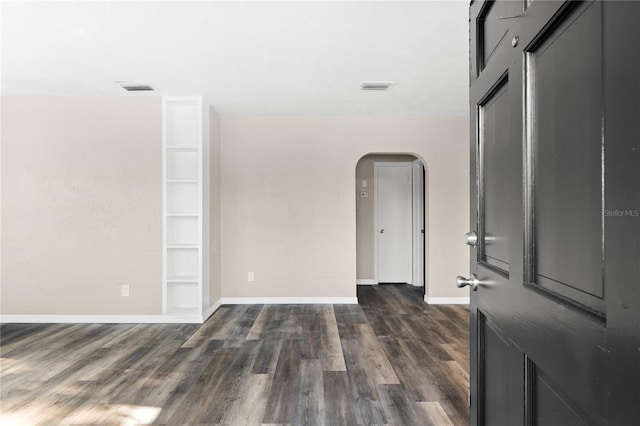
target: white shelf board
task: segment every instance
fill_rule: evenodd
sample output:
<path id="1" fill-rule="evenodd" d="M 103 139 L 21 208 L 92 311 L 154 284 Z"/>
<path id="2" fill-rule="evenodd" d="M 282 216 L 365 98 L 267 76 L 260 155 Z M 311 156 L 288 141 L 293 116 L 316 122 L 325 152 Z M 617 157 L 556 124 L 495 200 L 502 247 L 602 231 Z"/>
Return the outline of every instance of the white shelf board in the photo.
<path id="1" fill-rule="evenodd" d="M 166 217 L 199 217 L 199 214 L 197 213 L 167 213 Z"/>
<path id="2" fill-rule="evenodd" d="M 172 284 L 170 283 L 191 284 L 198 284 L 198 280 L 199 281 L 197 276 L 177 276 L 173 275 L 175 276 L 168 276 L 167 279 L 167 283 Z"/>
<path id="3" fill-rule="evenodd" d="M 196 152 L 200 149 L 199 148 L 198 146 L 166 146 L 167 151 L 168 150 L 181 151 L 192 151 Z"/>
<path id="4" fill-rule="evenodd" d="M 196 249 L 196 250 L 200 247 L 196 244 L 169 244 L 168 246 L 167 244 L 167 249 Z"/>
<path id="5" fill-rule="evenodd" d="M 184 184 L 182 183 L 193 184 L 197 184 L 200 182 L 196 179 L 167 179 L 166 182 L 169 183 L 177 183 Z"/>

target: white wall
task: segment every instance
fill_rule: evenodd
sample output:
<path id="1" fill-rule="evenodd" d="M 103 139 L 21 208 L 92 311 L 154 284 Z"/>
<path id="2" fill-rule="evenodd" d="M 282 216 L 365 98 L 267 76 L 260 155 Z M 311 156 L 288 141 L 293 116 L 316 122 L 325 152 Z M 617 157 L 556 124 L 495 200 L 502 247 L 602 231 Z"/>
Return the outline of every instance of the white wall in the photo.
<path id="1" fill-rule="evenodd" d="M 468 272 L 468 249 L 462 242 L 462 235 L 467 231 L 469 210 L 469 179 L 468 118 L 388 117 L 301 117 L 222 117 L 222 297 L 354 297 L 356 290 L 356 215 L 354 170 L 359 159 L 369 153 L 411 153 L 424 161 L 428 171 L 427 229 L 428 289 L 430 297 L 468 297 L 468 291 L 456 289 L 454 276 Z M 248 271 L 255 272 L 255 282 L 247 282 Z"/>
<path id="2" fill-rule="evenodd" d="M 106 315 L 161 314 L 162 220 L 161 101 L 158 97 L 2 97 L 2 250 L 1 265 L 2 314 L 102 314 Z M 130 297 L 121 297 L 121 284 L 130 284 Z"/>
<path id="3" fill-rule="evenodd" d="M 226 297 L 354 297 L 356 288 L 356 227 L 355 168 L 358 160 L 368 153 L 411 153 L 424 160 L 428 169 L 427 232 L 428 285 L 430 297 L 467 296 L 468 292 L 454 288 L 454 276 L 468 272 L 468 251 L 461 238 L 468 226 L 468 118 L 384 117 L 280 117 L 244 118 L 220 117 L 211 110 L 211 243 L 211 302 Z M 161 313 L 162 224 L 161 103 L 160 97 L 2 97 L 2 194 L 1 314 L 122 315 L 153 315 Z M 131 285 L 131 297 L 120 296 L 120 284 Z M 255 282 L 247 283 L 247 271 L 255 272 Z"/>

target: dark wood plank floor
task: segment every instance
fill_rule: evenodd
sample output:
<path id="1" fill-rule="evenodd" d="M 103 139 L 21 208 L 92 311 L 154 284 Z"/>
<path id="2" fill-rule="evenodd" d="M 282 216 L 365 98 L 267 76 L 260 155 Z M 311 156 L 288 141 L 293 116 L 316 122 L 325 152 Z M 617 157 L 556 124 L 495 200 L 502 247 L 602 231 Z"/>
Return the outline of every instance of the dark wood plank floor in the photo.
<path id="1" fill-rule="evenodd" d="M 468 425 L 467 391 L 469 382 L 468 311 L 466 306 L 426 305 L 419 290 L 407 285 L 381 285 L 358 287 L 359 305 L 223 305 L 204 325 L 3 324 L 1 330 L 0 423 L 10 425 L 55 424 L 238 424 L 350 425 L 361 424 L 425 425 Z"/>

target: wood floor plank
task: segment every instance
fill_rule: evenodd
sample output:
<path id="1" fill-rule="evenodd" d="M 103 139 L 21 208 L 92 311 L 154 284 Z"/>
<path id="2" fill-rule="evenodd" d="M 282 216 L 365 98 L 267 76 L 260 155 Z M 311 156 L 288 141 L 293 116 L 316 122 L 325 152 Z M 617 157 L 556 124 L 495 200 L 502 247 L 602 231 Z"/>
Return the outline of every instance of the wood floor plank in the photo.
<path id="1" fill-rule="evenodd" d="M 338 325 L 347 323 L 352 324 L 362 324 L 367 323 L 367 318 L 363 310 L 364 305 L 360 304 L 358 305 L 333 305 L 334 312 Z"/>
<path id="2" fill-rule="evenodd" d="M 232 332 L 237 323 L 248 309 L 249 305 L 224 305 L 209 319 L 215 323 L 212 326 L 213 333 L 209 336 L 209 340 L 225 340 Z"/>
<path id="3" fill-rule="evenodd" d="M 150 348 L 162 347 L 172 351 L 181 344 L 185 337 L 180 335 L 179 331 L 184 327 L 181 326 L 175 326 L 176 333 L 170 333 L 152 332 L 146 333 L 146 337 L 138 339 L 141 348 L 146 348 L 146 354 L 144 354 L 145 349 L 142 349 L 141 358 L 138 364 L 145 368 L 152 368 L 152 364 L 148 360 L 156 353 L 152 350 L 147 349 Z M 62 357 L 62 365 L 67 364 L 75 359 L 83 360 L 88 355 L 92 353 L 94 346 L 98 346 L 102 340 L 110 338 L 109 333 L 102 338 L 98 338 L 98 333 L 93 333 L 90 339 L 92 345 L 87 345 L 85 339 L 84 344 L 70 352 L 69 356 Z M 85 368 L 85 374 L 76 376 L 81 380 L 88 378 L 91 373 L 89 368 Z M 101 345 L 99 349 L 112 349 L 111 353 L 117 353 L 120 348 L 108 347 Z M 125 364 L 129 368 L 138 368 L 137 366 L 130 364 Z M 103 325 L 108 330 L 111 325 Z M 62 381 L 59 379 L 51 378 L 54 381 Z M 111 351 L 104 351 L 103 353 L 107 354 Z M 79 372 L 81 368 L 75 368 Z"/>
<path id="4" fill-rule="evenodd" d="M 419 421 L 425 426 L 454 426 L 439 402 L 417 402 L 413 404 Z"/>
<path id="5" fill-rule="evenodd" d="M 413 401 L 438 401 L 443 397 L 443 393 L 438 384 L 431 380 L 425 380 L 425 376 L 428 375 L 428 371 L 413 362 L 396 339 L 385 337 L 381 339 L 388 357 L 393 360 L 393 367 L 400 382 L 404 387 L 408 400 Z"/>
<path id="6" fill-rule="evenodd" d="M 158 416 L 155 420 L 153 424 L 167 424 L 172 417 L 177 418 L 181 417 L 180 413 L 188 407 L 188 403 L 183 405 L 183 403 L 194 386 L 203 386 L 202 381 L 204 381 L 203 372 L 206 366 L 215 358 L 223 358 L 219 361 L 223 366 L 225 361 L 231 362 L 232 356 L 228 353 L 232 350 L 227 348 L 222 348 L 223 342 L 215 340 L 210 341 L 199 349 L 188 349 L 199 356 L 189 356 L 185 366 L 185 369 L 177 385 L 171 391 L 168 398 L 166 399 Z"/>
<path id="7" fill-rule="evenodd" d="M 322 361 L 319 359 L 308 360 L 302 359 L 300 364 L 298 390 L 295 397 L 295 406 L 292 423 L 298 425 L 303 425 L 316 426 L 325 425 L 325 408 L 324 390 Z"/>
<path id="8" fill-rule="evenodd" d="M 304 305 L 302 308 L 303 312 L 302 317 L 302 333 L 312 333 L 321 331 L 321 315 L 322 305 Z"/>
<path id="9" fill-rule="evenodd" d="M 304 307 L 301 305 L 289 305 L 287 311 L 287 315 L 285 320 L 283 323 L 282 328 L 285 338 L 290 339 L 297 339 L 301 338 L 303 327 Z"/>
<path id="10" fill-rule="evenodd" d="M 298 339 L 290 339 L 283 341 L 276 369 L 273 378 L 263 421 L 265 423 L 290 423 L 295 409 L 295 396 L 298 391 L 299 382 L 298 373 L 302 359 Z"/>
<path id="11" fill-rule="evenodd" d="M 322 359 L 322 337 L 320 331 L 303 331 L 300 336 L 300 340 L 302 340 L 300 347 L 302 359 L 313 360 L 318 359 Z"/>
<path id="12" fill-rule="evenodd" d="M 266 339 L 262 340 L 262 345 L 259 352 L 253 367 L 252 372 L 254 374 L 274 374 L 278 361 L 282 347 L 283 341 L 280 339 L 271 338 L 273 339 Z"/>
<path id="13" fill-rule="evenodd" d="M 217 321 L 215 317 L 218 312 L 217 312 L 211 317 L 194 332 L 185 341 L 181 347 L 184 348 L 194 348 L 202 345 L 206 343 L 220 326 L 219 322 Z"/>
<path id="14" fill-rule="evenodd" d="M 10 358 L 14 356 L 18 356 L 22 353 L 26 353 L 32 349 L 32 345 L 38 345 L 44 340 L 48 338 L 52 335 L 61 332 L 60 328 L 56 327 L 51 324 L 33 324 L 23 327 L 8 328 L 7 326 L 16 326 L 16 324 L 4 324 L 2 327 L 2 333 L 0 336 L 0 356 Z M 18 350 L 21 352 L 13 352 Z"/>
<path id="15" fill-rule="evenodd" d="M 394 331 L 393 326 L 389 324 L 387 316 L 386 317 L 385 312 L 377 308 L 362 307 L 364 312 L 367 317 L 368 323 L 376 336 L 387 336 L 394 335 Z"/>
<path id="16" fill-rule="evenodd" d="M 154 424 L 177 425 L 214 424 L 248 425 L 255 424 L 324 424 L 465 425 L 469 422 L 468 403 L 468 306 L 425 305 L 420 289 L 407 285 L 358 286 L 359 305 L 224 305 L 204 324 L 0 324 L 0 414 L 2 423 L 26 425 L 91 424 Z"/>
<path id="17" fill-rule="evenodd" d="M 408 314 L 411 306 L 407 301 L 405 293 L 407 289 L 402 289 L 396 285 L 383 285 L 387 291 L 387 293 L 383 299 L 386 303 L 386 306 L 391 310 L 395 312 L 399 315 L 404 315 Z"/>
<path id="18" fill-rule="evenodd" d="M 349 377 L 346 371 L 324 371 L 323 373 L 325 408 L 325 424 L 338 426 L 343 425 L 353 425 L 358 424 L 358 421 L 355 406 L 355 400 L 351 391 L 351 386 L 349 382 Z"/>
<path id="19" fill-rule="evenodd" d="M 131 401 L 135 401 L 144 406 L 163 406 L 173 391 L 184 377 L 185 371 L 189 364 L 189 358 L 193 359 L 197 356 L 198 350 L 191 348 L 179 348 L 163 361 L 153 373 L 149 375 L 143 383 L 135 389 L 135 393 L 131 394 Z"/>
<path id="20" fill-rule="evenodd" d="M 63 355 L 70 352 L 64 350 L 65 344 L 72 341 L 71 336 L 77 336 L 80 329 L 79 327 L 60 327 L 57 332 L 45 337 L 40 340 L 41 346 L 37 346 L 37 342 L 33 342 L 25 348 L 16 348 L 3 355 L 3 361 L 9 361 L 9 363 L 3 362 L 1 380 L 5 388 L 11 388 L 14 383 L 26 380 L 45 381 L 62 370 L 68 368 L 68 363 Z M 43 369 L 43 362 L 46 358 L 46 367 Z M 20 360 L 20 363 L 10 362 L 14 360 Z M 85 338 L 89 334 L 85 334 L 81 337 Z M 44 348 L 44 350 L 39 350 L 39 348 Z M 24 367 L 29 365 L 29 369 Z M 8 364 L 8 368 L 4 368 Z"/>
<path id="21" fill-rule="evenodd" d="M 225 337 L 225 346 L 231 346 L 238 347 L 242 346 L 245 340 L 247 340 L 247 336 L 255 321 L 263 307 L 263 305 L 250 305 L 236 323 L 231 332 Z"/>
<path id="22" fill-rule="evenodd" d="M 58 396 L 58 392 L 66 393 L 68 388 L 74 380 L 81 380 L 82 376 L 87 375 L 86 370 L 91 369 L 98 363 L 107 358 L 112 354 L 111 348 L 97 348 L 95 352 L 90 356 L 77 359 L 72 365 L 58 363 L 56 369 L 57 373 L 50 378 L 43 375 L 42 380 L 39 380 L 38 395 L 26 394 L 23 399 L 16 396 L 5 399 L 3 394 L 3 407 L 11 411 L 17 407 L 28 408 L 35 404 L 41 404 L 45 406 L 56 405 L 56 401 Z M 133 347 L 122 354 L 125 361 L 131 358 L 138 358 L 143 351 L 139 348 Z M 11 384 L 3 380 L 3 391 L 7 388 L 11 389 Z M 110 372 L 108 377 L 119 377 Z M 65 366 L 64 370 L 58 367 Z"/>
<path id="23" fill-rule="evenodd" d="M 401 340 L 400 343 L 402 345 L 406 352 L 417 364 L 421 364 L 425 362 L 425 360 L 430 361 L 448 361 L 453 360 L 452 356 L 442 347 L 442 344 L 432 342 L 424 339 L 418 340 Z"/>
<path id="24" fill-rule="evenodd" d="M 451 356 L 452 360 L 456 361 L 465 371 L 468 375 L 470 372 L 470 368 L 469 351 L 463 347 L 459 344 L 454 342 L 454 343 L 443 344 L 439 345 Z"/>
<path id="25" fill-rule="evenodd" d="M 49 400 L 52 408 L 44 412 L 37 413 L 36 416 L 31 416 L 36 424 L 74 424 L 74 420 L 68 421 L 75 416 L 79 420 L 87 422 L 86 399 L 74 397 L 74 395 L 87 393 L 91 394 L 94 388 L 92 382 L 84 381 L 77 381 L 70 384 L 64 388 L 52 394 Z M 38 408 L 39 403 L 34 408 Z"/>
<path id="26" fill-rule="evenodd" d="M 448 336 L 453 341 L 463 346 L 468 346 L 468 340 L 462 337 L 468 329 L 468 324 L 464 323 L 461 321 L 442 320 L 437 323 L 444 331 L 444 335 Z M 458 315 L 458 311 L 449 306 L 443 305 L 438 305 L 437 308 L 443 318 L 450 319 L 455 319 Z"/>
<path id="27" fill-rule="evenodd" d="M 469 387 L 469 374 L 455 361 L 444 361 L 442 365 L 443 370 L 449 378 L 458 400 L 464 402 L 467 398 L 468 394 L 466 391 Z"/>
<path id="28" fill-rule="evenodd" d="M 96 400 L 102 399 L 102 395 L 109 394 L 112 389 L 128 389 L 118 385 L 127 378 L 126 374 L 115 374 L 111 371 L 99 370 L 105 372 L 101 381 L 83 381 L 82 378 L 88 376 L 87 372 L 95 370 L 96 363 L 103 363 L 112 357 L 120 365 L 130 366 L 137 360 L 144 359 L 145 348 L 130 347 L 126 350 L 101 347 L 101 339 L 93 340 L 88 338 L 86 342 L 87 347 L 95 349 L 89 356 L 78 357 L 75 362 L 60 371 L 48 380 L 43 382 L 38 390 L 41 397 L 34 401 L 18 401 L 23 410 L 33 406 L 49 406 L 53 408 L 43 412 L 46 416 L 45 424 L 60 424 L 63 416 L 69 413 L 75 414 L 79 411 L 84 411 L 88 417 L 96 411 L 87 409 L 96 405 Z M 78 387 L 82 388 L 83 392 L 79 392 L 79 397 L 70 398 L 68 394 Z M 54 359 L 58 364 L 62 364 L 59 359 Z M 77 353 L 77 350 L 73 350 L 69 353 Z"/>
<path id="29" fill-rule="evenodd" d="M 38 334 L 41 330 L 51 328 L 52 324 L 28 324 L 6 323 L 4 324 L 0 324 L 0 341 L 2 341 L 2 345 L 10 345 L 16 341 L 21 342 L 25 336 L 29 337 Z"/>
<path id="30" fill-rule="evenodd" d="M 454 399 L 446 398 L 448 399 L 440 400 L 439 402 L 441 406 L 444 410 L 451 421 L 455 426 L 464 426 L 469 425 L 468 404 L 466 401 L 464 402 Z M 445 388 L 445 392 L 449 392 L 451 388 Z"/>
<path id="31" fill-rule="evenodd" d="M 344 360 L 337 323 L 333 306 L 322 306 L 319 322 L 321 331 L 322 353 L 323 371 L 346 371 L 346 366 Z"/>
<path id="32" fill-rule="evenodd" d="M 141 343 L 144 343 L 139 339 L 145 339 L 146 334 L 155 330 L 159 331 L 158 328 L 151 324 L 115 324 L 112 328 L 113 332 L 110 339 L 101 345 L 102 348 L 116 348 L 129 346 L 132 338 L 134 338 Z"/>
<path id="33" fill-rule="evenodd" d="M 401 316 L 392 316 L 386 320 L 393 332 L 388 334 L 388 335 L 400 340 L 411 340 L 418 341 L 424 338 L 424 333 L 420 330 L 413 326 L 414 323 L 410 321 L 411 316 L 407 315 L 403 315 Z"/>
<path id="34" fill-rule="evenodd" d="M 267 306 L 263 306 L 247 334 L 246 339 L 249 340 L 257 340 L 261 339 L 265 328 L 271 318 L 273 310 Z"/>
<path id="35" fill-rule="evenodd" d="M 354 339 L 342 339 L 342 345 L 345 358 L 345 362 L 356 410 L 356 415 L 358 420 L 358 424 L 386 424 L 386 419 L 379 397 L 377 384 L 371 375 L 369 375 L 370 364 L 365 361 L 366 357 L 358 341 Z"/>
<path id="36" fill-rule="evenodd" d="M 121 382 L 112 388 L 109 394 L 111 399 L 119 401 L 136 401 L 145 389 L 151 392 L 150 385 L 155 391 L 159 386 L 154 384 L 157 379 L 156 371 L 162 368 L 167 368 L 166 363 L 167 360 L 166 353 L 158 348 L 166 349 L 170 353 L 174 353 L 179 350 L 185 338 L 177 336 L 179 333 L 172 335 L 168 333 L 149 342 L 149 346 L 146 346 L 147 353 L 136 363 L 128 368 L 125 374 L 119 374 L 124 377 Z M 176 384 L 171 376 L 164 376 L 164 380 L 168 381 L 168 384 Z M 156 397 L 163 395 L 168 395 L 168 389 L 161 393 L 156 393 Z"/>
<path id="37" fill-rule="evenodd" d="M 26 371 L 37 375 L 48 372 L 48 369 L 42 369 L 38 368 L 43 364 L 44 360 L 56 359 L 56 355 L 55 351 L 66 346 L 67 342 L 80 330 L 87 326 L 79 324 L 66 324 L 58 327 L 58 332 L 32 344 L 29 348 L 22 348 L 14 349 L 11 354 L 7 353 L 3 358 L 15 359 L 19 359 L 25 364 L 33 367 Z M 9 380 L 3 370 L 3 382 Z"/>
<path id="38" fill-rule="evenodd" d="M 220 423 L 225 413 L 232 408 L 239 398 L 241 397 L 242 385 L 249 375 L 259 351 L 262 341 L 245 341 L 241 346 L 232 348 L 233 359 L 230 364 L 225 362 L 224 369 L 215 375 L 215 377 L 209 377 L 207 387 L 200 395 L 201 402 L 199 412 L 194 418 L 196 424 L 215 424 Z"/>
<path id="39" fill-rule="evenodd" d="M 380 384 L 399 384 L 400 382 L 393 369 L 389 360 L 386 356 L 378 339 L 369 325 L 362 325 L 356 325 L 356 331 L 361 349 L 364 353 L 364 360 L 367 370 L 367 374 L 371 375 L 375 383 Z"/>
<path id="40" fill-rule="evenodd" d="M 397 385 L 391 384 L 393 385 L 379 385 L 380 389 L 379 393 L 381 397 L 382 405 L 384 408 L 388 424 L 397 425 L 415 425 L 420 424 L 412 403 L 407 398 L 402 386 L 398 384 Z"/>
<path id="41" fill-rule="evenodd" d="M 205 423 L 201 421 L 209 409 L 217 407 L 211 407 L 204 398 L 209 398 L 213 392 L 223 386 L 223 381 L 224 373 L 233 362 L 238 352 L 238 348 L 231 348 L 223 347 L 213 353 L 208 357 L 207 362 L 202 364 L 198 370 L 192 370 L 193 376 L 189 377 L 178 385 L 182 396 L 176 403 L 176 409 L 170 411 L 166 424 L 183 424 L 187 425 Z"/>
<path id="42" fill-rule="evenodd" d="M 241 383 L 235 398 L 229 409 L 225 411 L 221 420 L 221 424 L 242 426 L 263 425 L 262 421 L 266 407 L 269 389 L 271 384 L 272 375 L 268 374 L 250 374 Z"/>

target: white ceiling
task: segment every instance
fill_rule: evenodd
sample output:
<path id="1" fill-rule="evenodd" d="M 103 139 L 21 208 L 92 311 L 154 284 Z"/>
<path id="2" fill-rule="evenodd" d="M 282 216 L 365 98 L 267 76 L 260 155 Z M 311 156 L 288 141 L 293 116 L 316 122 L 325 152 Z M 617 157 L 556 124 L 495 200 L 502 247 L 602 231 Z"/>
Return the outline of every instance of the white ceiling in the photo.
<path id="1" fill-rule="evenodd" d="M 142 96 L 138 93 L 126 93 L 114 81 L 147 81 L 157 89 L 156 95 L 204 95 L 222 115 L 283 115 L 421 114 L 437 116 L 462 116 L 468 114 L 468 1 L 376 2 L 279 2 L 275 1 L 185 2 L 68 2 L 2 2 L 1 88 L 3 95 L 109 95 Z M 361 81 L 396 81 L 388 92 L 360 91 Z"/>

